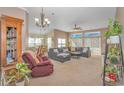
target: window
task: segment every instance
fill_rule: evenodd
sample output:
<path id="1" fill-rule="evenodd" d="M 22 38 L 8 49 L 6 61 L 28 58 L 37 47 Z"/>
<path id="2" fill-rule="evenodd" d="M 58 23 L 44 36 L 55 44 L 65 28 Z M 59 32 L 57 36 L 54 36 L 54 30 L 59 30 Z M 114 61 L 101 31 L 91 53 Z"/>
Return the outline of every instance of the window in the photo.
<path id="1" fill-rule="evenodd" d="M 48 49 L 52 48 L 52 38 L 49 37 L 47 40 Z"/>
<path id="2" fill-rule="evenodd" d="M 82 38 L 78 38 L 80 39 L 72 39 L 71 42 L 72 47 L 82 47 L 82 42 L 83 42 Z"/>
<path id="3" fill-rule="evenodd" d="M 66 47 L 66 40 L 65 39 L 59 38 L 58 41 L 58 47 Z"/>
<path id="4" fill-rule="evenodd" d="M 30 48 L 31 47 L 35 46 L 35 39 L 30 37 L 29 38 L 28 44 Z"/>
<path id="5" fill-rule="evenodd" d="M 99 32 L 85 32 L 84 35 L 84 39 L 83 37 L 84 41 L 84 46 L 86 47 L 90 47 L 91 51 L 91 54 L 94 55 L 100 55 L 101 53 L 101 33 Z"/>
<path id="6" fill-rule="evenodd" d="M 82 38 L 83 37 L 83 33 L 78 33 L 74 34 L 71 34 L 71 38 L 75 39 L 78 38 Z"/>
<path id="7" fill-rule="evenodd" d="M 86 32 L 85 34 L 84 32 L 84 37 L 90 38 L 93 37 L 100 37 L 101 33 L 99 32 Z"/>
<path id="8" fill-rule="evenodd" d="M 101 33 L 99 32 L 88 32 L 84 33 L 84 38 L 85 36 L 84 41 L 84 46 L 86 47 L 95 48 L 99 48 L 100 46 L 99 40 L 101 35 Z"/>
<path id="9" fill-rule="evenodd" d="M 85 38 L 84 43 L 85 47 L 91 47 L 91 39 L 89 38 Z"/>
<path id="10" fill-rule="evenodd" d="M 43 38 L 35 38 L 35 42 L 36 46 L 37 46 L 41 45 L 42 39 Z"/>
<path id="11" fill-rule="evenodd" d="M 38 46 L 43 44 L 43 38 L 35 38 L 29 37 L 28 45 L 29 47 L 33 47 Z"/>

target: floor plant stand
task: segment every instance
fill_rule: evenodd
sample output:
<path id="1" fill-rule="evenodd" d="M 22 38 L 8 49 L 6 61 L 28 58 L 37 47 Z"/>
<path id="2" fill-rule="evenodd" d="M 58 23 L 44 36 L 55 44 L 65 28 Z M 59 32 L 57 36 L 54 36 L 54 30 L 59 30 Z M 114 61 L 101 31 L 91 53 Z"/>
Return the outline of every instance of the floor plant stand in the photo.
<path id="1" fill-rule="evenodd" d="M 120 84 L 123 80 L 123 69 L 124 65 L 123 58 L 123 53 L 122 48 L 121 39 L 120 35 L 116 36 L 110 36 L 110 37 L 106 39 L 106 46 L 104 59 L 104 63 L 103 78 L 103 85 L 106 86 L 111 86 L 120 85 Z"/>

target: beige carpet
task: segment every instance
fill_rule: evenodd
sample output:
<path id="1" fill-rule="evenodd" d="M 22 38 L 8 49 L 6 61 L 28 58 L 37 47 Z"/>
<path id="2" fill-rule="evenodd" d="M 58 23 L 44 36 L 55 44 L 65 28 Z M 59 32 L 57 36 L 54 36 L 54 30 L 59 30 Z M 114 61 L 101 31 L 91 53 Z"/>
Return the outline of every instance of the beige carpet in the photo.
<path id="1" fill-rule="evenodd" d="M 101 57 L 99 56 L 92 56 L 94 57 L 86 58 L 82 57 L 79 59 L 71 59 L 71 60 L 64 63 L 62 63 L 52 60 L 54 65 L 54 70 L 53 74 L 52 74 L 49 76 L 42 77 L 36 78 L 32 78 L 30 81 L 30 85 L 35 86 L 61 86 L 59 85 L 64 86 L 75 86 L 79 85 L 86 86 L 95 86 L 102 85 L 102 80 L 101 76 L 102 70 L 102 66 Z"/>

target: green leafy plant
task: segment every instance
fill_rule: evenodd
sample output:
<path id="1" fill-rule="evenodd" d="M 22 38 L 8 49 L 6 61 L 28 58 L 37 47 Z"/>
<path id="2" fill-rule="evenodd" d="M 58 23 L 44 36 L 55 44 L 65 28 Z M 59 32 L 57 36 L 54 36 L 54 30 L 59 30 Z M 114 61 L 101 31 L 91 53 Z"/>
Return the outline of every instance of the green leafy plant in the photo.
<path id="1" fill-rule="evenodd" d="M 106 39 L 107 38 L 111 36 L 118 35 L 120 35 L 122 31 L 122 27 L 120 23 L 117 21 L 115 20 L 114 22 L 111 18 L 109 21 L 108 28 L 108 30 L 105 34 Z"/>
<path id="2" fill-rule="evenodd" d="M 30 68 L 29 70 L 26 63 L 24 63 L 18 62 L 16 65 L 17 72 L 17 76 L 18 80 L 24 79 L 28 79 L 28 75 L 29 76 L 28 74 L 31 72 Z"/>
<path id="3" fill-rule="evenodd" d="M 109 73 L 113 73 L 117 74 L 118 72 L 118 67 L 117 69 L 116 65 L 110 64 L 106 66 L 105 71 L 105 72 Z"/>
<path id="4" fill-rule="evenodd" d="M 118 63 L 118 59 L 117 58 L 119 57 L 120 53 L 120 49 L 115 47 L 111 47 L 110 49 L 109 47 L 108 53 L 108 57 L 111 62 L 111 63 L 116 64 Z"/>
<path id="5" fill-rule="evenodd" d="M 30 68 L 29 70 L 26 63 L 24 63 L 18 62 L 16 65 L 16 69 L 11 69 L 13 70 L 8 71 L 8 74 L 7 72 L 5 79 L 6 77 L 6 85 L 11 85 L 9 84 L 13 85 L 11 84 L 16 85 L 16 83 L 22 80 L 29 80 L 29 73 L 31 72 Z"/>

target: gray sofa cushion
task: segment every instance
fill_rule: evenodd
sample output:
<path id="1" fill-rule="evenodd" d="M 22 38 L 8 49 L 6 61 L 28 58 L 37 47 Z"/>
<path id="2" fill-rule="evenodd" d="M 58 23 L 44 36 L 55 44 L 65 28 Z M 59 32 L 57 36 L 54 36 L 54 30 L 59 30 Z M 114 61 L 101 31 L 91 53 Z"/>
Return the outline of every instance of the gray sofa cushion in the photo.
<path id="1" fill-rule="evenodd" d="M 58 54 L 57 55 L 57 56 L 61 56 L 61 57 L 65 58 L 70 55 L 68 54 L 70 53 L 60 53 Z"/>
<path id="2" fill-rule="evenodd" d="M 59 53 L 58 49 L 53 49 L 53 52 L 58 53 Z"/>

